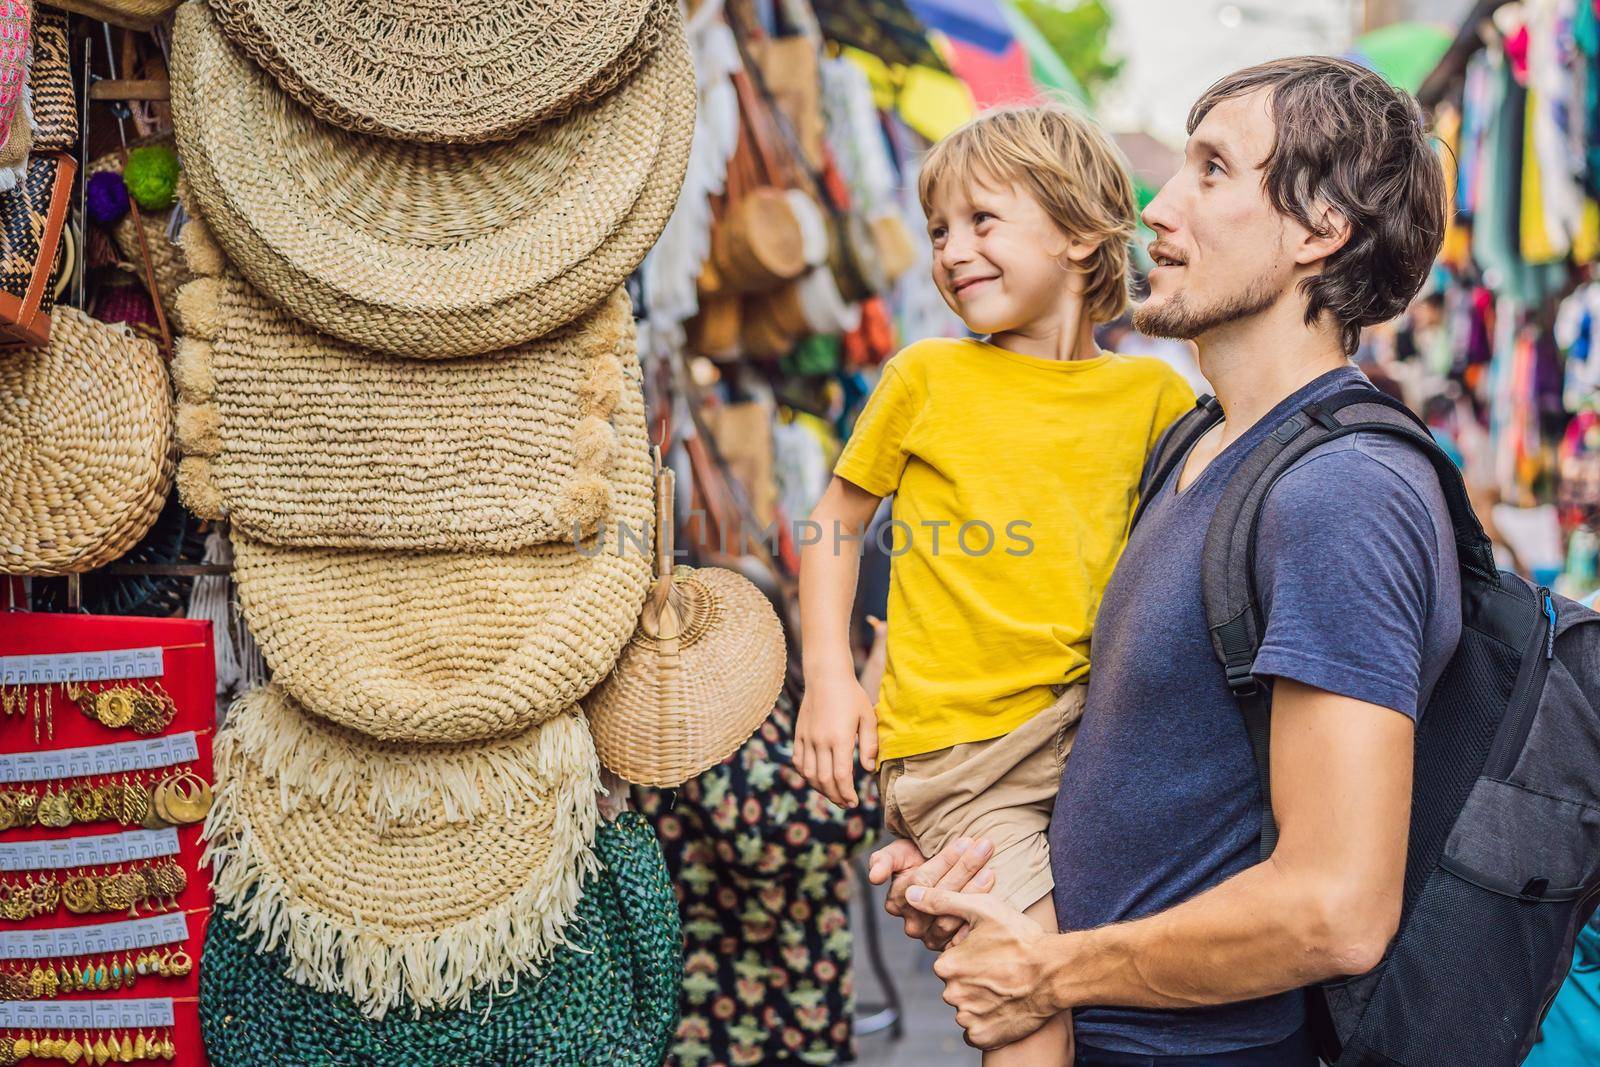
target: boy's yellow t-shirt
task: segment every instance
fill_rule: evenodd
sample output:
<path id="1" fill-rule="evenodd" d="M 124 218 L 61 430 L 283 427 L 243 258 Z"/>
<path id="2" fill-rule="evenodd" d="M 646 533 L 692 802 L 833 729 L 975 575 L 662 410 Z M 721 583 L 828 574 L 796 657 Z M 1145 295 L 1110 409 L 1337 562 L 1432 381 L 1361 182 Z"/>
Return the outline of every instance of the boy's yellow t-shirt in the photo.
<path id="1" fill-rule="evenodd" d="M 902 757 L 1005 735 L 1054 702 L 1053 685 L 1087 678 L 1092 625 L 1102 593 L 1124 544 L 1146 455 L 1162 431 L 1196 401 L 1185 379 L 1160 360 L 1107 353 L 1089 360 L 1065 361 L 1016 354 L 978 340 L 935 339 L 912 344 L 888 361 L 833 471 L 878 497 L 894 493 L 888 605 L 887 662 L 877 706 L 880 758 Z"/>

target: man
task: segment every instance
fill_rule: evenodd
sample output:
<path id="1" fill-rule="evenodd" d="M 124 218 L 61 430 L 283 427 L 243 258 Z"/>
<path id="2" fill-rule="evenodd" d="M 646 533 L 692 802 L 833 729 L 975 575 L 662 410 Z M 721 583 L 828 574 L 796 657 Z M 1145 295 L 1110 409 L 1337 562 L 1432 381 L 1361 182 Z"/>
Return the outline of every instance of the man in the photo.
<path id="1" fill-rule="evenodd" d="M 1303 986 L 1372 969 L 1398 928 L 1411 790 L 1414 721 L 1460 637 L 1460 589 L 1448 508 L 1428 460 L 1404 443 L 1362 434 L 1324 444 L 1291 469 L 1269 492 L 1256 544 L 1255 575 L 1266 631 L 1254 672 L 1272 687 L 1271 796 L 1281 838 L 1269 860 L 1259 859 L 1261 800 L 1243 719 L 1210 646 L 1201 594 L 1200 558 L 1209 521 L 1227 480 L 1256 443 L 1302 405 L 1364 381 L 1349 360 L 1362 328 L 1397 315 L 1421 285 L 1441 242 L 1447 208 L 1442 173 L 1415 104 L 1376 75 L 1341 60 L 1308 57 L 1271 62 L 1221 79 L 1193 107 L 1184 166 L 1143 213 L 1155 235 L 1150 295 L 1134 322 L 1146 334 L 1192 339 L 1226 416 L 1157 492 L 1129 541 L 1097 614 L 1088 707 L 1064 774 L 1050 834 L 1060 934 L 1050 936 L 993 897 L 956 888 L 985 889 L 983 843 L 958 842 L 928 864 L 901 842 L 874 857 L 874 881 L 897 874 L 890 910 L 907 915 L 908 932 L 939 944 L 959 925 L 962 933 L 935 965 L 970 1042 L 984 1049 L 1010 1043 L 1061 1011 L 1074 1009 L 1079 1065 L 1314 1065 L 1305 1019 Z"/>

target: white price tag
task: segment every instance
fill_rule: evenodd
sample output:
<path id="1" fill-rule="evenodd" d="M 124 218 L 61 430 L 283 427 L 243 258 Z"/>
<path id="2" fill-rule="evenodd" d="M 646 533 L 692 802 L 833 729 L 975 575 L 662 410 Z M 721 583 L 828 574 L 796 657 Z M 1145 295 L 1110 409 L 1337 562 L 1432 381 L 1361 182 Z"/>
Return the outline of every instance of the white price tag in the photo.
<path id="1" fill-rule="evenodd" d="M 0 783 L 57 780 L 161 768 L 198 759 L 198 740 L 193 730 L 179 734 L 96 746 L 0 755 Z"/>
<path id="2" fill-rule="evenodd" d="M 58 684 L 70 681 L 86 681 L 160 677 L 165 673 L 164 652 L 160 646 L 126 650 L 20 655 L 0 657 L 0 684 Z"/>

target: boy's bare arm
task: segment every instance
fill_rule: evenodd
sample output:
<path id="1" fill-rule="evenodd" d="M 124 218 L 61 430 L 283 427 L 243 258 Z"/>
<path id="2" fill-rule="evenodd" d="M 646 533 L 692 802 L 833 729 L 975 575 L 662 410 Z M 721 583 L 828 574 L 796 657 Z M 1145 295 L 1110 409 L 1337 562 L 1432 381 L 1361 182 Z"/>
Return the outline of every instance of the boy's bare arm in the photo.
<path id="1" fill-rule="evenodd" d="M 835 476 L 809 518 L 817 526 L 815 542 L 802 547 L 800 573 L 801 641 L 805 686 L 796 729 L 795 764 L 811 785 L 841 807 L 859 803 L 854 786 L 854 751 L 859 744 L 864 765 L 872 769 L 876 759 L 876 723 L 871 701 L 856 679 L 850 636 L 850 620 L 860 563 L 862 536 L 882 498 Z"/>

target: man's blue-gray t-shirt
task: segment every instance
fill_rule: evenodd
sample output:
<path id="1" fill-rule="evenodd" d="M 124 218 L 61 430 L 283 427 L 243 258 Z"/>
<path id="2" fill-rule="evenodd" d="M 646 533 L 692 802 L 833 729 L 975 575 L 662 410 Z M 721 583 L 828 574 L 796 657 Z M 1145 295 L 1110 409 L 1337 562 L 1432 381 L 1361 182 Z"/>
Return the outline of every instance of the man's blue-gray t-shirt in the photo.
<path id="1" fill-rule="evenodd" d="M 1209 522 L 1228 479 L 1256 443 L 1302 405 L 1366 381 L 1353 366 L 1327 373 L 1287 399 L 1215 458 L 1194 483 L 1178 494 L 1176 474 L 1153 496 L 1105 591 L 1096 619 L 1086 712 L 1065 769 L 1050 832 L 1056 910 L 1062 931 L 1087 929 L 1167 910 L 1257 863 L 1261 798 L 1242 717 L 1210 645 L 1202 601 L 1200 563 Z M 1255 666 L 1262 678 L 1284 677 L 1416 717 L 1456 646 L 1460 631 L 1460 577 L 1447 505 L 1430 462 L 1411 445 L 1382 435 L 1352 435 L 1315 449 L 1287 472 L 1265 499 L 1254 570 L 1265 619 L 1264 643 Z M 1090 1006 L 1075 1013 L 1078 1042 L 1107 1050 L 1156 1055 L 1206 1054 L 1273 1044 L 1293 1033 L 1303 1022 L 1303 994 L 1299 991 L 1219 1007 L 1165 1011 Z"/>

